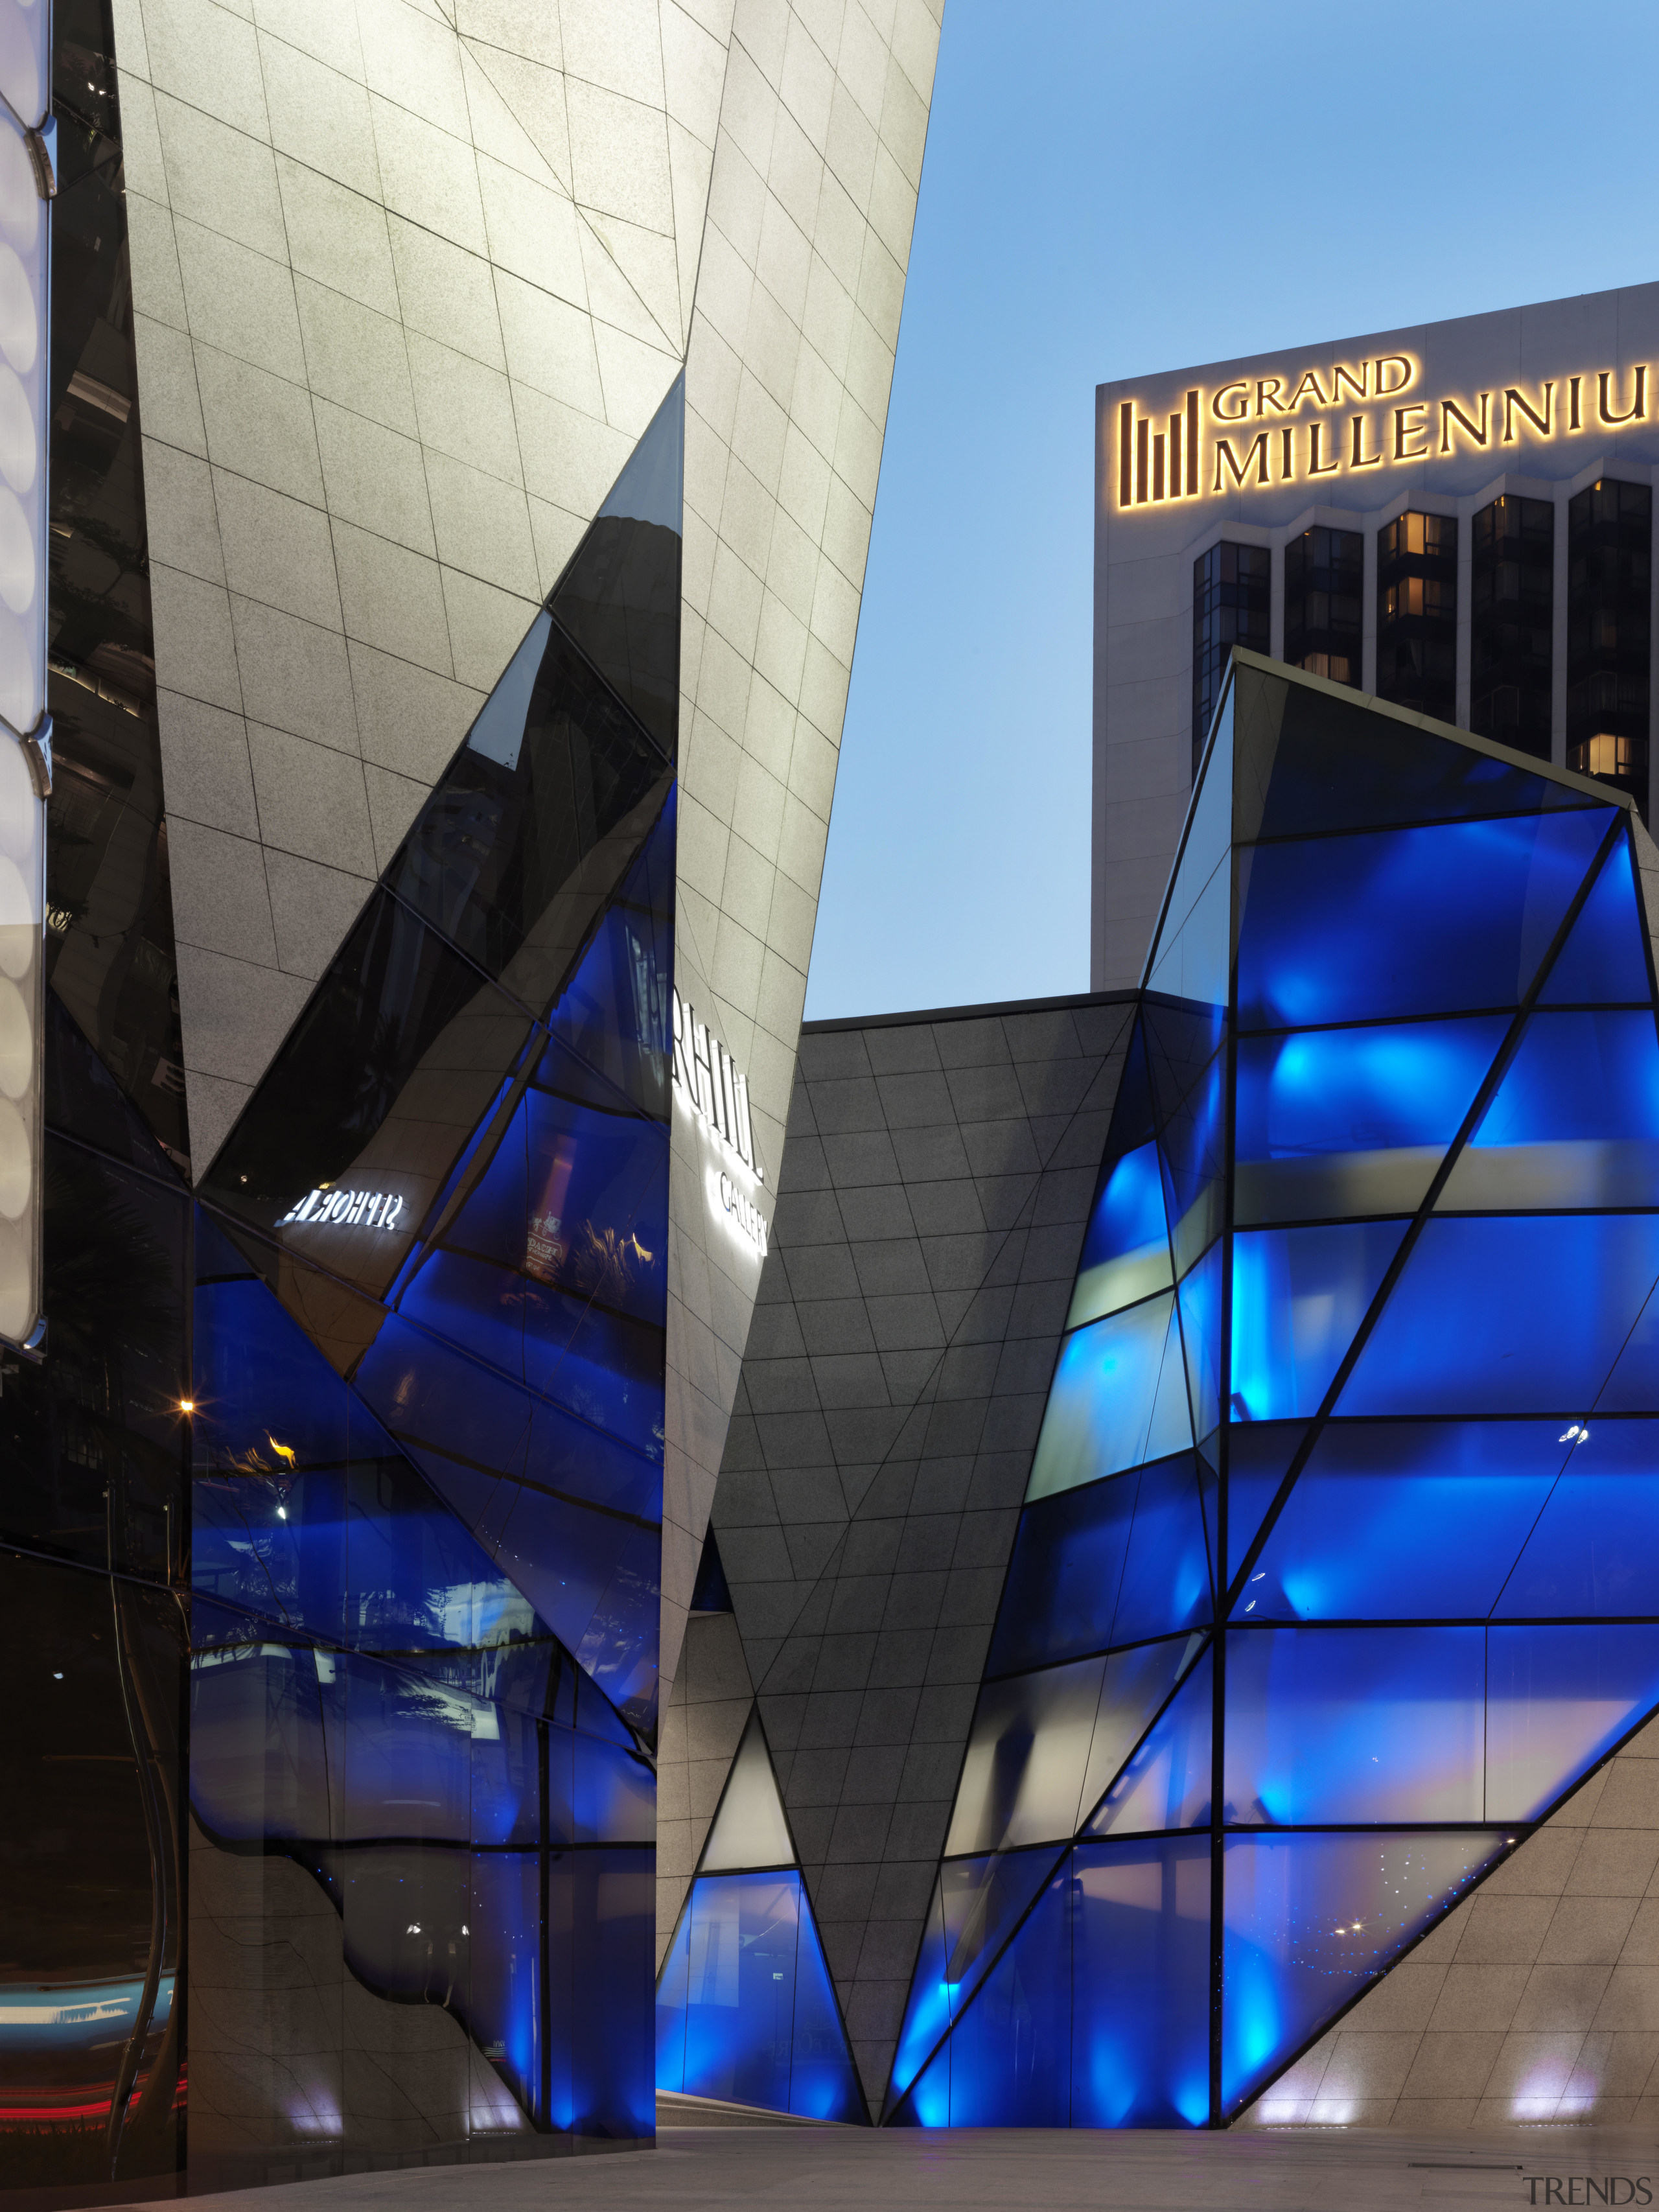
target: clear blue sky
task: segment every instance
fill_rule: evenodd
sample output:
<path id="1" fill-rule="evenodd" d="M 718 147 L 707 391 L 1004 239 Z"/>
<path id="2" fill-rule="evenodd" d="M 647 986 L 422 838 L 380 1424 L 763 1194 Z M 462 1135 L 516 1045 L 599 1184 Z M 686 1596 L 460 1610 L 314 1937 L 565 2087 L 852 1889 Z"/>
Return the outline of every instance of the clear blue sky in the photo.
<path id="1" fill-rule="evenodd" d="M 1286 0 L 1273 9 L 1193 0 L 1127 8 L 1103 0 L 948 0 L 808 994 L 810 1018 L 1086 990 L 1093 386 L 1106 380 L 1659 277 L 1653 101 L 1659 75 L 1659 11 L 1625 0 L 1603 7 L 1400 0 L 1349 9 Z"/>

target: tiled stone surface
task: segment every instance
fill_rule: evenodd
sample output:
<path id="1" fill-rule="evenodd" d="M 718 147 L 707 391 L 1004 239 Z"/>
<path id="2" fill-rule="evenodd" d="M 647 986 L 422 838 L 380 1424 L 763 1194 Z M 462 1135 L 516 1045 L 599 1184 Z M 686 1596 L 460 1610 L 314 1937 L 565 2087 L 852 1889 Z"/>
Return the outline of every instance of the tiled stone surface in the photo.
<path id="1" fill-rule="evenodd" d="M 1125 1002 L 1079 1001 L 990 1014 L 805 1030 L 774 1226 L 713 1516 L 746 1656 L 866 2095 L 880 2106 L 1070 1292 L 1133 1011 Z M 663 1871 L 659 1940 L 665 1941 L 693 1863 L 687 1856 Z"/>
<path id="2" fill-rule="evenodd" d="M 1653 2126 L 1659 2116 L 1659 1720 L 1653 1720 L 1597 1773 L 1242 2116 L 1243 2126 L 1306 2124 L 1443 2130 L 1547 2123 Z"/>
<path id="3" fill-rule="evenodd" d="M 445 10 L 433 0 L 117 0 L 117 29 L 166 773 L 192 1158 L 199 1174 L 376 878 L 680 365 L 706 198 L 710 78 L 724 70 L 731 0 L 702 28 L 670 0 L 505 0 Z M 676 198 L 676 141 L 692 179 Z"/>
<path id="4" fill-rule="evenodd" d="M 669 135 L 687 182 L 708 196 L 689 335 L 676 982 L 748 1073 L 757 1139 L 771 1179 L 782 1148 L 928 113 L 943 0 L 723 0 L 731 34 L 721 80 L 701 42 L 722 1 L 701 0 L 679 33 L 700 94 Z M 720 1224 L 712 1224 L 683 1121 L 677 1123 L 669 1246 L 670 1429 L 665 1469 L 662 1668 L 672 1679 L 749 1329 L 753 1285 Z"/>

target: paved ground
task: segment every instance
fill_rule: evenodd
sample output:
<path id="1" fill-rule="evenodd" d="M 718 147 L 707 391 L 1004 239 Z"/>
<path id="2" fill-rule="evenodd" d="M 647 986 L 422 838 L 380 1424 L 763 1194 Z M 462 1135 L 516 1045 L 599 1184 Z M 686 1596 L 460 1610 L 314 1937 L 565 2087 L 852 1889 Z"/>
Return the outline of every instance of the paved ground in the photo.
<path id="1" fill-rule="evenodd" d="M 675 2212 L 680 2207 L 730 2205 L 757 2212 L 1061 2212 L 1074 2207 L 1128 2212 L 1391 2212 L 1401 2207 L 1659 2206 L 1659 2132 L 1553 2126 L 1427 2138 L 1401 2131 L 1319 2129 L 1216 2134 L 1001 2130 L 940 2132 L 702 2126 L 659 2129 L 656 2151 L 495 2166 L 401 2170 L 194 2198 L 191 2212 Z"/>

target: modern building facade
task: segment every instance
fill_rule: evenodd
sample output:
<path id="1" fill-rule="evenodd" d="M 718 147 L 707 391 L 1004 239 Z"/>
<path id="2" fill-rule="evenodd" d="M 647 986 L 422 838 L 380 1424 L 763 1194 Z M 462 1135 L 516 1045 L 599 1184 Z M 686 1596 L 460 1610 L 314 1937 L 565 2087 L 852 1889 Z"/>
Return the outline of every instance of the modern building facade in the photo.
<path id="1" fill-rule="evenodd" d="M 44 1360 L 8 1357 L 0 1386 L 8 1638 L 30 1687 L 10 1750 L 0 2185 L 90 2202 L 426 2160 L 528 2157 L 650 2140 L 657 1759 L 771 1222 L 939 31 L 922 0 L 822 10 L 650 0 L 466 9 L 64 1 L 56 15 L 48 672 L 56 781 L 46 816 Z"/>
<path id="2" fill-rule="evenodd" d="M 805 1040 L 779 1223 L 744 1382 L 756 1429 L 734 1428 L 714 1514 L 726 1587 L 694 1627 L 710 1660 L 679 1692 L 690 1819 L 686 1872 L 744 1849 L 736 1775 L 769 1742 L 787 1821 L 770 1831 L 801 1872 L 872 2119 L 900 2125 L 1436 2124 L 1652 2118 L 1659 2106 L 1649 2021 L 1659 1991 L 1646 1889 L 1659 1856 L 1659 1597 L 1648 1532 L 1659 1505 L 1659 1389 L 1649 1352 L 1659 1278 L 1659 1006 L 1652 963 L 1659 853 L 1618 789 L 1244 651 L 1233 657 L 1141 988 L 1073 1009 L 869 1026 Z M 962 1088 L 961 1061 L 1065 1018 L 1107 1051 L 1078 1089 L 1083 1191 L 1047 1181 L 1035 1115 L 1025 1198 L 1050 1229 L 1016 1337 L 981 1317 L 973 1444 L 1000 1443 L 996 1511 L 964 1449 L 925 1486 L 913 1443 L 885 1446 L 885 1554 L 933 1567 L 862 1591 L 842 1563 L 877 1533 L 830 1519 L 824 1478 L 904 1428 L 830 1410 L 850 1359 L 817 1333 L 891 1326 L 875 1285 L 937 1188 L 939 1100 Z M 659 2045 L 701 2046 L 703 2094 L 734 2098 L 801 2049 L 729 1972 L 731 1940 L 697 1924 L 701 1870 L 685 1912 L 665 1893 Z M 903 1151 L 919 1066 L 936 1064 L 932 1142 Z M 919 1363 L 942 1402 L 954 1346 Z M 949 1267 L 951 1238 L 922 1233 L 924 1265 Z M 1004 1152 L 1019 1141 L 1006 1084 Z"/>
<path id="3" fill-rule="evenodd" d="M 1231 647 L 1235 643 L 1613 783 L 1650 819 L 1649 758 L 1656 732 L 1651 653 L 1654 618 L 1653 497 L 1659 447 L 1659 285 L 1650 284 L 1103 385 L 1097 389 L 1091 981 L 1097 988 L 1129 988 L 1139 975 Z"/>

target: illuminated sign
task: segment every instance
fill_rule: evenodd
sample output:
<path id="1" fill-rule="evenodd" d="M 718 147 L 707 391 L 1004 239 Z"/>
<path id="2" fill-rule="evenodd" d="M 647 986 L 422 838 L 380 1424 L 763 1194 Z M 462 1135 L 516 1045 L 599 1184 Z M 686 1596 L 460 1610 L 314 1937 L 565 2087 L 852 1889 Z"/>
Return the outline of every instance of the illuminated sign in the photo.
<path id="1" fill-rule="evenodd" d="M 276 1225 L 332 1224 L 379 1231 L 390 1231 L 397 1226 L 404 1208 L 404 1199 L 392 1194 L 318 1187 L 283 1217 Z"/>
<path id="2" fill-rule="evenodd" d="M 677 1091 L 702 1121 L 718 1135 L 759 1182 L 764 1179 L 754 1144 L 746 1080 L 722 1045 L 710 1036 L 707 1025 L 696 1021 L 694 1008 L 683 1002 L 677 989 L 672 994 L 673 1033 L 672 1079 Z"/>
<path id="3" fill-rule="evenodd" d="M 675 989 L 672 994 L 674 1095 L 690 1109 L 707 1134 L 732 1155 L 730 1166 L 711 1170 L 706 1177 L 711 1213 L 726 1218 L 732 1229 L 763 1258 L 769 1249 L 769 1222 L 740 1186 L 739 1176 L 745 1173 L 761 1184 L 764 1178 L 753 1136 L 747 1082 L 738 1066 Z"/>
<path id="4" fill-rule="evenodd" d="M 1236 379 L 1209 392 L 1190 387 L 1173 411 L 1148 418 L 1128 399 L 1118 405 L 1115 505 L 1121 511 L 1278 484 L 1317 481 L 1487 449 L 1496 453 L 1595 430 L 1615 430 L 1649 420 L 1650 365 L 1640 364 L 1458 395 L 1408 398 L 1420 375 L 1420 363 L 1405 354 L 1305 368 L 1298 374 Z"/>

